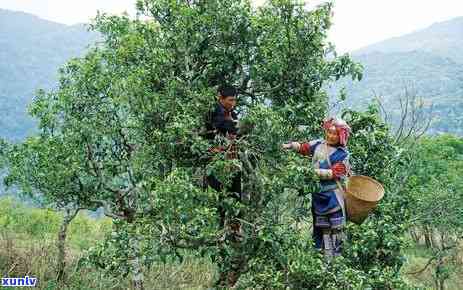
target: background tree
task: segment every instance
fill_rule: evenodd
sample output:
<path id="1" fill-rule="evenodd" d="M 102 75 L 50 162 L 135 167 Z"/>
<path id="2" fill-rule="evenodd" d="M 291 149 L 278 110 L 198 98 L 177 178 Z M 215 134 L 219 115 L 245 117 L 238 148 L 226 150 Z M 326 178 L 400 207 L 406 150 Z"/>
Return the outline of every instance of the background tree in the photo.
<path id="1" fill-rule="evenodd" d="M 62 136 L 45 135 L 35 137 L 31 137 L 19 144 L 9 144 L 4 147 L 4 154 L 8 171 L 4 181 L 7 186 L 17 188 L 20 194 L 37 202 L 39 206 L 61 211 L 64 215 L 57 239 L 58 254 L 57 259 L 57 280 L 62 281 L 65 275 L 66 259 L 65 244 L 69 225 L 81 209 L 93 209 L 97 207 L 90 201 L 96 189 L 90 184 L 86 184 L 80 179 L 85 175 L 81 170 L 81 161 L 73 153 L 74 148 L 64 141 Z"/>
<path id="2" fill-rule="evenodd" d="M 460 171 L 462 166 L 463 142 L 461 138 L 449 134 L 436 137 L 427 137 L 420 141 L 414 149 L 415 163 L 415 169 L 407 184 L 407 188 L 414 198 L 413 217 L 410 221 L 410 233 L 416 244 L 423 244 L 429 251 L 429 259 L 423 268 L 407 274 L 419 274 L 432 267 L 436 289 L 444 289 L 446 280 L 450 278 L 451 274 L 455 269 L 454 265 L 458 265 L 458 251 L 463 239 L 462 214 L 463 199 L 462 188 L 463 182 Z"/>

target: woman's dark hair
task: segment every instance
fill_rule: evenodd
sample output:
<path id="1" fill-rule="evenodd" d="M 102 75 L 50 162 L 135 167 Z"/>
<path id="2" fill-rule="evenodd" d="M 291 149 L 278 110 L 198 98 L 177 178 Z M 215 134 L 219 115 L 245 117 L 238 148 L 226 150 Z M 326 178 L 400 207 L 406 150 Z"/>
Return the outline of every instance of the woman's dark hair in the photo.
<path id="1" fill-rule="evenodd" d="M 237 94 L 237 91 L 235 87 L 226 85 L 222 86 L 221 85 L 218 89 L 218 92 L 220 96 L 225 97 L 233 96 L 234 98 Z"/>

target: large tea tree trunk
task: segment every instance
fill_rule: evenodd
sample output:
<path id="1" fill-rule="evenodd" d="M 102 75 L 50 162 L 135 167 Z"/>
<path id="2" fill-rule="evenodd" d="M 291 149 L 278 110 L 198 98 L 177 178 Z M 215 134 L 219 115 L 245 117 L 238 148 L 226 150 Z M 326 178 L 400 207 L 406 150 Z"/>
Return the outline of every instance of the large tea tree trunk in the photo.
<path id="1" fill-rule="evenodd" d="M 137 226 L 135 220 L 135 209 L 136 195 L 129 195 L 127 204 L 132 206 L 125 207 L 124 214 L 129 227 L 125 228 L 128 230 L 128 247 L 129 251 L 128 260 L 131 278 L 132 289 L 137 290 L 144 290 L 144 278 L 141 258 L 140 235 L 137 230 Z"/>
<path id="2" fill-rule="evenodd" d="M 129 242 L 130 244 L 131 252 L 129 258 L 129 263 L 131 268 L 132 284 L 133 289 L 138 290 L 144 290 L 144 277 L 142 269 L 142 264 L 139 257 L 140 251 L 140 247 L 138 239 L 135 235 L 132 235 Z"/>
<path id="3" fill-rule="evenodd" d="M 58 234 L 57 249 L 58 247 L 57 268 L 57 280 L 61 281 L 65 278 L 66 256 L 66 252 L 65 245 L 67 237 L 67 232 L 69 225 L 75 217 L 80 210 L 81 209 L 71 209 L 67 208 L 64 212 L 63 222 L 62 223 Z"/>

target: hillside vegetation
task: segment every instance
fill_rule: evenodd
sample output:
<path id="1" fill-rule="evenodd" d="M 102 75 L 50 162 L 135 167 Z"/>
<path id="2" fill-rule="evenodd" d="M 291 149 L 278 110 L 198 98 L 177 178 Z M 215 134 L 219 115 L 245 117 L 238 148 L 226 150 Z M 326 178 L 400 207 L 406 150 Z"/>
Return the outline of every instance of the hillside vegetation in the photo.
<path id="1" fill-rule="evenodd" d="M 58 68 L 72 57 L 80 56 L 85 50 L 89 44 L 94 43 L 97 39 L 97 34 L 88 32 L 86 25 L 68 26 L 44 20 L 32 15 L 20 12 L 16 12 L 0 9 L 0 133 L 0 137 L 12 140 L 19 140 L 34 132 L 35 123 L 27 114 L 27 107 L 30 103 L 37 89 L 50 89 L 56 86 Z"/>
<path id="2" fill-rule="evenodd" d="M 388 109 L 397 110 L 397 99 L 404 96 L 406 89 L 424 98 L 428 104 L 434 104 L 435 120 L 431 132 L 449 132 L 462 134 L 463 97 L 463 54 L 461 49 L 463 36 L 463 16 L 450 21 L 435 24 L 426 29 L 378 43 L 352 53 L 354 59 L 362 63 L 365 69 L 362 82 L 342 81 L 336 88 L 346 86 L 350 101 L 345 105 L 365 106 L 375 93 L 383 97 Z M 26 113 L 27 106 L 31 101 L 36 90 L 52 88 L 57 83 L 57 70 L 68 58 L 82 55 L 87 47 L 98 39 L 95 33 L 88 32 L 84 25 L 68 26 L 44 20 L 29 14 L 0 9 L 0 64 L 0 136 L 12 140 L 20 140 L 34 131 L 35 122 Z"/>
<path id="3" fill-rule="evenodd" d="M 399 108 L 399 100 L 407 95 L 414 95 L 424 100 L 427 113 L 432 113 L 434 120 L 429 133 L 439 133 L 448 132 L 463 135 L 463 52 L 460 48 L 463 43 L 463 16 L 449 21 L 435 24 L 426 29 L 384 41 L 353 52 L 352 57 L 364 66 L 364 77 L 359 83 L 347 79 L 335 85 L 336 89 L 346 87 L 349 98 L 345 105 L 357 108 L 365 107 L 376 96 L 380 97 L 388 111 L 397 112 Z M 395 120 L 399 119 L 399 114 L 395 113 Z"/>

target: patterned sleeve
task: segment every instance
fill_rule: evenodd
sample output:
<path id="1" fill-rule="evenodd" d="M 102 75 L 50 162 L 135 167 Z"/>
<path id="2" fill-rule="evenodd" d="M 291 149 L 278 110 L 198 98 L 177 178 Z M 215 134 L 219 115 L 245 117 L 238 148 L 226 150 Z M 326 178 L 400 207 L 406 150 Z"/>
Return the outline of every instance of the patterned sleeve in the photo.
<path id="1" fill-rule="evenodd" d="M 344 162 L 339 162 L 335 164 L 334 163 L 331 168 L 333 176 L 336 179 L 340 179 L 346 176 L 347 176 L 347 168 Z"/>
<path id="2" fill-rule="evenodd" d="M 349 170 L 349 163 L 348 161 L 349 155 L 347 151 L 343 149 L 339 149 L 330 157 L 331 165 L 332 175 L 334 179 L 338 179 L 339 180 L 344 179 L 347 177 Z"/>
<path id="3" fill-rule="evenodd" d="M 312 155 L 316 148 L 321 142 L 320 140 L 313 140 L 313 141 L 302 143 L 301 144 L 298 152 L 303 155 L 305 156 L 309 156 Z"/>

